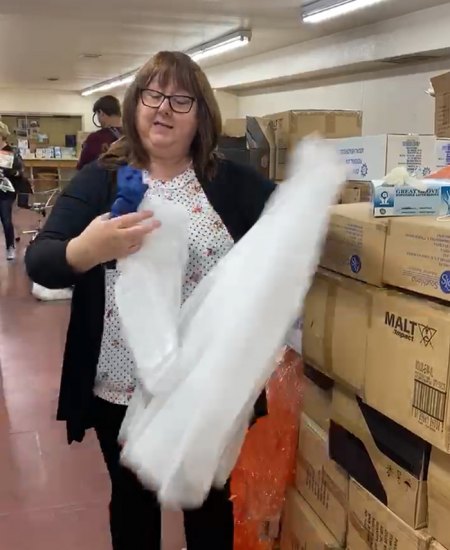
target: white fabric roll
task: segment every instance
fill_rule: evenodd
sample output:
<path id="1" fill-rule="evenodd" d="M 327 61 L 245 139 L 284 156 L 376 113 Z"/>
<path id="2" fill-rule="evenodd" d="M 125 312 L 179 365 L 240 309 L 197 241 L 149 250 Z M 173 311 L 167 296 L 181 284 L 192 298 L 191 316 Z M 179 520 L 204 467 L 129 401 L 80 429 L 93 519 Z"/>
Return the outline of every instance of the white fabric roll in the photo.
<path id="1" fill-rule="evenodd" d="M 135 393 L 121 432 L 123 462 L 133 469 L 143 483 L 158 492 L 159 500 L 167 506 L 188 508 L 200 506 L 213 485 L 223 486 L 236 462 L 251 417 L 253 405 L 275 365 L 275 357 L 302 305 L 318 262 L 321 245 L 327 225 L 329 207 L 335 200 L 345 174 L 332 147 L 317 139 L 307 139 L 295 151 L 287 181 L 278 186 L 259 221 L 200 284 L 182 308 L 180 316 L 176 318 L 180 292 L 176 290 L 183 265 L 186 234 L 181 230 L 184 240 L 176 241 L 175 228 L 172 237 L 162 231 L 149 238 L 139 253 L 118 263 L 121 274 L 116 294 L 120 317 L 130 346 L 135 355 L 141 385 Z M 178 264 L 163 242 L 172 238 Z M 157 247 L 160 254 L 152 252 Z"/>

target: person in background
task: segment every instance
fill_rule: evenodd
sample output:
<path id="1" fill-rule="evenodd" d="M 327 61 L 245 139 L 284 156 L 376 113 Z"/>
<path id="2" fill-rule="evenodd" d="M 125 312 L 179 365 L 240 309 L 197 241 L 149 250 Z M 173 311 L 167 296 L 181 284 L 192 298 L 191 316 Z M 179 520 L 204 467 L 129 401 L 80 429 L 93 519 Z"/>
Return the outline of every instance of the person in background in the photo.
<path id="1" fill-rule="evenodd" d="M 87 428 L 94 426 L 111 480 L 110 526 L 114 550 L 161 550 L 161 510 L 155 494 L 143 487 L 133 473 L 121 464 L 118 434 L 136 385 L 136 371 L 133 356 L 122 334 L 114 290 L 118 274 L 114 261 L 128 256 L 139 250 L 144 239 L 158 231 L 159 223 L 149 212 L 133 213 L 113 218 L 107 216 L 115 199 L 116 175 L 119 167 L 127 164 L 143 170 L 144 181 L 149 184 L 148 193 L 157 200 L 172 201 L 184 208 L 189 216 L 189 258 L 183 286 L 183 298 L 187 299 L 199 282 L 256 222 L 275 186 L 252 168 L 219 158 L 216 151 L 222 125 L 219 107 L 206 75 L 189 56 L 178 52 L 160 52 L 142 68 L 127 91 L 124 103 L 124 137 L 115 143 L 100 160 L 85 167 L 65 189 L 53 208 L 43 230 L 29 247 L 26 256 L 26 267 L 32 280 L 47 288 L 64 288 L 74 285 L 71 316 L 64 358 L 58 418 L 67 422 L 69 441 L 81 441 Z M 184 512 L 187 550 L 232 550 L 234 528 L 232 504 L 228 485 L 222 490 L 213 489 L 201 508 Z M 255 404 L 255 418 L 267 413 L 264 393 Z"/>
<path id="2" fill-rule="evenodd" d="M 121 107 L 118 98 L 108 95 L 100 98 L 96 101 L 93 107 L 93 124 L 101 129 L 89 135 L 83 145 L 79 161 L 77 167 L 79 170 L 91 162 L 98 159 L 100 155 L 106 152 L 112 143 L 118 140 L 122 135 Z"/>
<path id="3" fill-rule="evenodd" d="M 8 261 L 14 260 L 16 256 L 15 243 L 15 233 L 12 218 L 12 212 L 23 170 L 23 163 L 19 154 L 9 145 L 7 140 L 10 135 L 9 127 L 4 123 L 0 121 L 0 151 L 7 153 L 13 156 L 12 168 L 0 168 L 0 185 L 0 199 L 0 217 L 3 228 L 6 247 L 6 257 Z M 12 185 L 13 190 L 4 190 Z"/>

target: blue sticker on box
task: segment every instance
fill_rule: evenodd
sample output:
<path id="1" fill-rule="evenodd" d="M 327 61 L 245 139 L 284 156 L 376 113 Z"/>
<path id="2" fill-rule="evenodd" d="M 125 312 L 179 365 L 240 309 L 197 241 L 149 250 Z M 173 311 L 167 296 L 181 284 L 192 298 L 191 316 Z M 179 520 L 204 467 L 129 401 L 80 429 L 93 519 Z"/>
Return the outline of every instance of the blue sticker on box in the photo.
<path id="1" fill-rule="evenodd" d="M 360 257 L 357 255 L 353 255 L 350 259 L 350 267 L 352 272 L 356 274 L 360 272 L 362 267 L 362 263 Z"/>
<path id="2" fill-rule="evenodd" d="M 441 274 L 441 275 L 439 283 L 440 285 L 441 290 L 446 294 L 450 294 L 450 271 L 446 271 Z"/>

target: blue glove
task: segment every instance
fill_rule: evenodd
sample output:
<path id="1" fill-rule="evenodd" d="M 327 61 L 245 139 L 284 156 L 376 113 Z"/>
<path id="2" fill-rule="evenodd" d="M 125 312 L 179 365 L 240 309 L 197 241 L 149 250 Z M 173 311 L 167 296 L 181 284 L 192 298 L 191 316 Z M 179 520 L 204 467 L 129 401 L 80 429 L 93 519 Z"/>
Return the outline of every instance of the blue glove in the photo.
<path id="1" fill-rule="evenodd" d="M 111 208 L 111 218 L 118 217 L 129 213 L 136 212 L 145 194 L 148 189 L 148 185 L 143 183 L 142 171 L 126 165 L 120 167 L 117 174 L 117 191 L 116 198 Z"/>

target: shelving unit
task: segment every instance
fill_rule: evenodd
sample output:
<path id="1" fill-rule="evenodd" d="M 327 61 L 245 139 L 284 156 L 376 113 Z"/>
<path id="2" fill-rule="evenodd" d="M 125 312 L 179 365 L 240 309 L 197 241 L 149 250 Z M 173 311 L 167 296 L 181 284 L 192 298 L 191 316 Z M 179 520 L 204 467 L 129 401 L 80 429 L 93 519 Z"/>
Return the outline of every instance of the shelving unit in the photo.
<path id="1" fill-rule="evenodd" d="M 69 182 L 76 172 L 77 159 L 25 159 L 24 162 L 26 176 L 32 181 L 51 174 L 58 180 L 60 187 L 64 187 Z"/>

